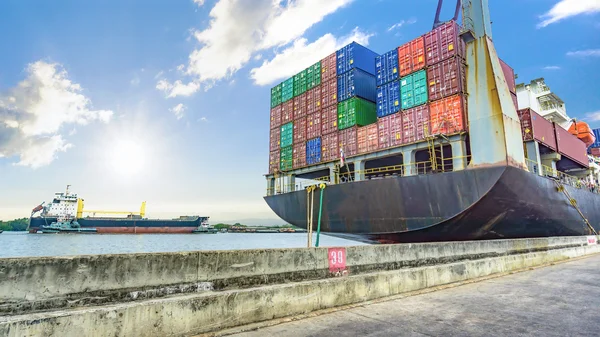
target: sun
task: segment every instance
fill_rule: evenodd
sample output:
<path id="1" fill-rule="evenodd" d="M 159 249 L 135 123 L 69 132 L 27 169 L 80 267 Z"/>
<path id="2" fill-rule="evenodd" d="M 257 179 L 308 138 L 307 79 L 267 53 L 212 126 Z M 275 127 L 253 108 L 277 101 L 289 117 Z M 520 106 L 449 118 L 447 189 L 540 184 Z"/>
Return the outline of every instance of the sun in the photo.
<path id="1" fill-rule="evenodd" d="M 145 155 L 143 147 L 134 141 L 128 140 L 120 140 L 113 144 L 113 149 L 110 149 L 109 162 L 115 172 L 124 175 L 131 175 L 139 173 L 143 169 L 145 160 Z"/>

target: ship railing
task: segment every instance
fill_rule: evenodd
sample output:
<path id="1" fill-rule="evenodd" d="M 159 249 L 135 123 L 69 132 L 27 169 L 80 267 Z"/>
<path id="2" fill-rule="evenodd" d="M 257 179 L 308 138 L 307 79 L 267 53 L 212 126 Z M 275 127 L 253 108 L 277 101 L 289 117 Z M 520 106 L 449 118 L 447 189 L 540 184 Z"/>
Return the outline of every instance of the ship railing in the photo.
<path id="1" fill-rule="evenodd" d="M 537 174 L 547 178 L 553 179 L 558 181 L 564 185 L 568 185 L 580 189 L 585 189 L 595 193 L 600 193 L 600 189 L 596 181 L 592 182 L 587 179 L 583 179 L 575 176 L 570 175 L 553 168 L 546 165 L 540 164 L 530 159 L 526 158 L 526 161 L 529 172 L 533 174 Z"/>

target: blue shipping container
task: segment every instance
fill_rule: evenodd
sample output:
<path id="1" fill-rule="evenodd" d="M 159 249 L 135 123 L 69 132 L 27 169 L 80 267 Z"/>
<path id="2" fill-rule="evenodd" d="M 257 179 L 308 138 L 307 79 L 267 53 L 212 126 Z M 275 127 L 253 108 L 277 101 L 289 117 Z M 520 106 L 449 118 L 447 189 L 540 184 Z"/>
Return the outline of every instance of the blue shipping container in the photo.
<path id="1" fill-rule="evenodd" d="M 597 129 L 593 129 L 593 133 L 596 139 L 594 143 L 589 147 L 594 148 L 600 148 L 600 128 L 595 128 Z"/>
<path id="2" fill-rule="evenodd" d="M 358 68 L 372 75 L 376 75 L 375 66 L 375 60 L 378 54 L 355 42 L 353 42 L 339 49 L 336 54 L 337 58 L 336 60 L 337 70 L 337 74 L 338 76 L 347 72 L 352 69 Z"/>
<path id="3" fill-rule="evenodd" d="M 400 90 L 400 84 L 398 80 L 385 84 L 377 89 L 377 117 L 381 118 L 399 112 L 401 107 Z"/>
<path id="4" fill-rule="evenodd" d="M 321 162 L 321 138 L 319 137 L 307 141 L 306 146 L 306 159 L 307 165 L 312 165 L 317 164 Z"/>
<path id="5" fill-rule="evenodd" d="M 398 52 L 396 48 L 394 50 L 387 52 L 380 56 L 376 56 L 376 83 L 378 87 L 395 80 L 399 79 L 398 64 Z"/>
<path id="6" fill-rule="evenodd" d="M 375 103 L 377 94 L 376 89 L 376 83 L 375 76 L 363 71 L 359 69 L 353 69 L 343 74 L 337 76 L 337 96 L 338 102 L 341 102 L 355 96 L 357 96 Z"/>

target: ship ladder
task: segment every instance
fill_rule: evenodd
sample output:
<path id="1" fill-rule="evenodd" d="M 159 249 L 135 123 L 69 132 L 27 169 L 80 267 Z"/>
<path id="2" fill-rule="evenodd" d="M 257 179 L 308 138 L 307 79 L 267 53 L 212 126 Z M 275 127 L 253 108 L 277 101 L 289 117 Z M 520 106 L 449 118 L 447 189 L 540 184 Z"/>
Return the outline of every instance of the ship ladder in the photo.
<path id="1" fill-rule="evenodd" d="M 557 180 L 554 180 L 557 186 L 558 191 L 563 193 L 567 198 L 568 199 L 570 204 L 575 208 L 582 218 L 590 230 L 594 235 L 598 235 L 597 231 L 596 231 L 585 216 L 578 207 L 577 202 L 574 198 L 572 198 L 570 194 L 563 184 Z"/>

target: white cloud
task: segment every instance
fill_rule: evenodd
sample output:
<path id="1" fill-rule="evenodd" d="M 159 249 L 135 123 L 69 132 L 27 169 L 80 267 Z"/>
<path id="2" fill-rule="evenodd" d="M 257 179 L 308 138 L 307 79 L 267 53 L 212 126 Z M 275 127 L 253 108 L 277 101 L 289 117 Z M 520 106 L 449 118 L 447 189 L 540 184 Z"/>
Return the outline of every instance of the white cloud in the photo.
<path id="1" fill-rule="evenodd" d="M 170 83 L 166 80 L 162 79 L 156 84 L 156 89 L 163 91 L 167 94 L 166 98 L 173 98 L 179 96 L 190 96 L 194 93 L 198 91 L 200 87 L 199 83 L 193 81 L 186 84 L 183 84 L 181 80 L 178 80 L 173 83 Z"/>
<path id="2" fill-rule="evenodd" d="M 592 121 L 600 121 L 600 109 L 599 111 L 591 112 L 586 114 L 588 120 L 589 118 Z"/>
<path id="3" fill-rule="evenodd" d="M 75 124 L 84 125 L 94 121 L 109 122 L 114 112 L 107 110 L 90 110 L 91 101 L 81 93 L 82 89 L 80 85 L 71 81 L 66 71 L 58 64 L 39 61 L 28 65 L 26 70 L 28 77 L 6 92 L 0 93 L 0 154 L 5 157 L 19 156 L 20 160 L 17 165 L 29 166 L 35 168 L 47 165 L 54 160 L 56 153 L 65 151 L 72 146 L 65 141 L 62 137 L 63 126 Z"/>
<path id="4" fill-rule="evenodd" d="M 219 0 L 210 11 L 210 24 L 205 30 L 196 30 L 193 35 L 201 46 L 190 53 L 187 67 L 186 74 L 194 79 L 192 83 L 203 85 L 205 90 L 213 85 L 217 81 L 229 78 L 247 64 L 256 53 L 275 47 L 284 46 L 301 37 L 308 29 L 328 15 L 349 4 L 352 0 L 298 0 L 294 1 L 274 0 Z M 158 82 L 157 87 L 161 90 L 171 90 L 167 84 Z"/>
<path id="5" fill-rule="evenodd" d="M 261 66 L 251 70 L 251 77 L 256 85 L 267 85 L 273 83 L 278 80 L 286 78 L 300 71 L 309 65 L 315 63 L 341 47 L 353 41 L 368 47 L 369 38 L 374 35 L 365 33 L 355 28 L 350 35 L 339 38 L 337 38 L 331 34 L 326 34 L 315 41 L 307 44 L 307 40 L 303 38 L 297 40 L 289 47 L 276 54 L 272 60 L 265 60 Z"/>
<path id="6" fill-rule="evenodd" d="M 184 117 L 184 112 L 187 108 L 186 106 L 181 103 L 170 109 L 171 112 L 174 113 L 177 119 L 178 120 Z"/>
<path id="7" fill-rule="evenodd" d="M 193 2 L 199 6 L 202 6 L 204 4 L 205 0 L 193 0 Z"/>
<path id="8" fill-rule="evenodd" d="M 600 12 L 600 1 L 596 0 L 561 0 L 556 4 L 546 13 L 540 16 L 541 21 L 537 26 L 538 28 L 542 28 L 570 17 L 582 14 L 589 14 L 597 12 Z"/>
<path id="9" fill-rule="evenodd" d="M 201 117 L 201 118 L 197 120 L 200 122 L 206 122 L 209 120 L 205 117 Z"/>
<path id="10" fill-rule="evenodd" d="M 569 52 L 566 54 L 567 56 L 578 57 L 599 57 L 600 55 L 600 49 L 592 49 L 588 50 L 583 50 L 579 51 Z"/>
<path id="11" fill-rule="evenodd" d="M 179 64 L 181 65 L 177 66 L 177 70 L 179 71 L 183 71 L 185 67 L 185 65 L 183 64 Z"/>
<path id="12" fill-rule="evenodd" d="M 559 70 L 562 68 L 558 66 L 547 66 L 542 69 L 544 70 Z"/>
<path id="13" fill-rule="evenodd" d="M 130 83 L 132 86 L 136 86 L 139 85 L 140 81 L 140 78 L 137 76 L 135 76 L 130 82 Z"/>
<path id="14" fill-rule="evenodd" d="M 416 23 L 417 21 L 416 19 L 412 18 L 408 20 L 401 20 L 401 21 L 397 23 L 392 25 L 393 26 L 388 27 L 387 31 L 390 32 L 396 29 L 398 29 L 406 25 L 410 25 Z"/>

